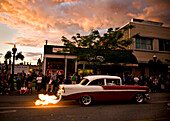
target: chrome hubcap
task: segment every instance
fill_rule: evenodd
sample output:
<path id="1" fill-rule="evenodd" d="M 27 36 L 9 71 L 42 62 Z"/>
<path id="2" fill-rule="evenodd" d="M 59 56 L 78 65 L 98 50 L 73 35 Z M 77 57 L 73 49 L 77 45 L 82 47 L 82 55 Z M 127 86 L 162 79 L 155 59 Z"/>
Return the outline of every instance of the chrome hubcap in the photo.
<path id="1" fill-rule="evenodd" d="M 136 101 L 139 103 L 143 102 L 144 99 L 142 94 L 137 94 L 136 97 Z"/>
<path id="2" fill-rule="evenodd" d="M 89 105 L 91 102 L 91 98 L 88 94 L 87 96 L 83 96 L 82 99 L 82 103 L 85 105 Z"/>

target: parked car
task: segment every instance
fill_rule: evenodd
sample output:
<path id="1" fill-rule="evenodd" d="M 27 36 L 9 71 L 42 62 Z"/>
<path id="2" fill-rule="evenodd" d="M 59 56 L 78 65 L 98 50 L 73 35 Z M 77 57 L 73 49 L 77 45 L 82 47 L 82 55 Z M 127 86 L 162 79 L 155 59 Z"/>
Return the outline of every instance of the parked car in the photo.
<path id="1" fill-rule="evenodd" d="M 144 86 L 132 85 L 122 85 L 122 81 L 120 77 L 116 76 L 100 75 L 88 76 L 84 77 L 82 81 L 78 84 L 72 85 L 60 85 L 59 88 L 58 95 L 60 94 L 66 100 L 76 100 L 81 104 L 86 106 L 91 104 L 95 101 L 105 101 L 124 100 L 132 100 L 136 102 L 137 103 L 143 103 L 145 100 L 145 98 L 148 99 L 150 98 L 148 93 L 149 91 L 149 87 Z"/>

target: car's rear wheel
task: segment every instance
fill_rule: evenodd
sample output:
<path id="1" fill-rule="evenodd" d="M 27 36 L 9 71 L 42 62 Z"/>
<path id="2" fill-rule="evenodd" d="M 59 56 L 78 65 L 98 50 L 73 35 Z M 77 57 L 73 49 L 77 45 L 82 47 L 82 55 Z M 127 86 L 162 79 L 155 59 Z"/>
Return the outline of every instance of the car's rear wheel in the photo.
<path id="1" fill-rule="evenodd" d="M 79 99 L 79 103 L 82 105 L 87 106 L 92 104 L 93 103 L 93 99 L 92 96 L 88 95 L 86 95 L 84 96 Z"/>
<path id="2" fill-rule="evenodd" d="M 137 93 L 134 98 L 134 101 L 137 103 L 143 103 L 144 101 L 144 95 L 141 93 Z"/>

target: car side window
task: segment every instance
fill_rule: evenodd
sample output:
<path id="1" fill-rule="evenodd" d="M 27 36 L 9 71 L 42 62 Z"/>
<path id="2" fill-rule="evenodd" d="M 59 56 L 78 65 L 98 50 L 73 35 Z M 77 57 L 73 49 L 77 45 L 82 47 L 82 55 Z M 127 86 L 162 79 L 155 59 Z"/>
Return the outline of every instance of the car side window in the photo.
<path id="1" fill-rule="evenodd" d="M 97 80 L 93 80 L 93 81 L 88 84 L 90 85 L 97 85 L 101 86 L 104 85 L 104 79 L 95 79 Z"/>
<path id="2" fill-rule="evenodd" d="M 89 81 L 88 79 L 84 79 L 78 84 L 82 85 L 86 85 Z"/>
<path id="3" fill-rule="evenodd" d="M 118 79 L 106 79 L 106 84 L 109 86 L 120 86 L 120 80 Z"/>

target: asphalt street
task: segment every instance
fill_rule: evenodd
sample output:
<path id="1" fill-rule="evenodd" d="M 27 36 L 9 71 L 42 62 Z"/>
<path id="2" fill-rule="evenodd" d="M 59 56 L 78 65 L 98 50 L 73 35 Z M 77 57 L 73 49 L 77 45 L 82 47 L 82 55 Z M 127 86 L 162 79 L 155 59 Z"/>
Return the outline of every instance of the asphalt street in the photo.
<path id="1" fill-rule="evenodd" d="M 55 105 L 43 106 L 35 106 L 34 103 L 37 98 L 37 95 L 30 95 L 0 96 L 0 121 L 54 121 L 108 121 L 170 121 L 170 110 L 167 105 L 170 101 L 170 93 L 150 93 L 151 99 L 151 100 L 143 104 L 134 104 L 131 102 L 122 101 L 114 102 L 98 102 L 93 104 L 92 106 L 86 107 L 80 105 L 75 101 L 70 100 L 68 101 L 61 101 L 57 104 Z"/>

